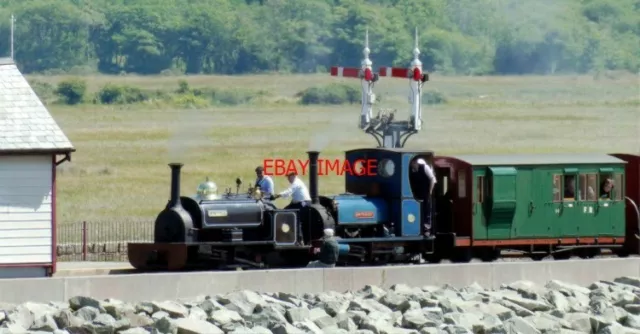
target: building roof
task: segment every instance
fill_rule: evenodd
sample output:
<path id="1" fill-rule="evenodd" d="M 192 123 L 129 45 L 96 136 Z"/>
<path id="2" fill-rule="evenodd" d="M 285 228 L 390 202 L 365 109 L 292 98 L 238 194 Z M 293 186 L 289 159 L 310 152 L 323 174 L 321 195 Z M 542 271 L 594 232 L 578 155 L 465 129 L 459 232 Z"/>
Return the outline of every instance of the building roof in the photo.
<path id="1" fill-rule="evenodd" d="M 5 58 L 0 58 L 0 154 L 43 153 L 66 153 L 75 151 L 74 147 L 58 125 L 12 60 Z"/>
<path id="2" fill-rule="evenodd" d="M 596 153 L 589 154 L 555 153 L 550 154 L 516 154 L 484 155 L 456 155 L 451 157 L 465 162 L 471 165 L 482 166 L 503 166 L 526 165 L 556 165 L 560 164 L 564 165 L 575 164 L 624 164 L 624 161 L 608 154 Z"/>

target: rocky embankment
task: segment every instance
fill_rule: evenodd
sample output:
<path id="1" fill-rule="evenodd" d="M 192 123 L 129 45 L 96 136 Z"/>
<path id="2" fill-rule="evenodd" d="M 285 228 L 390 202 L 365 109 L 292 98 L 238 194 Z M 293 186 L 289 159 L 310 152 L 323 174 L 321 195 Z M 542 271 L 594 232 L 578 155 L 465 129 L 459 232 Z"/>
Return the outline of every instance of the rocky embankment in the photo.
<path id="1" fill-rule="evenodd" d="M 544 286 L 538 286 L 526 281 L 518 281 L 495 290 L 487 290 L 476 284 L 460 289 L 447 286 L 440 287 L 426 286 L 418 288 L 398 284 L 387 290 L 372 285 L 356 292 L 294 295 L 283 293 L 260 294 L 252 291 L 239 291 L 224 295 L 205 297 L 188 302 L 164 301 L 129 303 L 113 300 L 102 301 L 79 296 L 62 303 L 26 303 L 18 305 L 0 305 L 0 333 L 120 333 L 124 334 L 165 333 L 241 334 L 330 333 L 390 334 L 395 333 L 510 333 L 517 334 L 550 333 L 630 333 L 640 333 L 640 278 L 624 277 L 612 281 L 600 281 L 584 287 L 558 281 L 551 281 Z"/>

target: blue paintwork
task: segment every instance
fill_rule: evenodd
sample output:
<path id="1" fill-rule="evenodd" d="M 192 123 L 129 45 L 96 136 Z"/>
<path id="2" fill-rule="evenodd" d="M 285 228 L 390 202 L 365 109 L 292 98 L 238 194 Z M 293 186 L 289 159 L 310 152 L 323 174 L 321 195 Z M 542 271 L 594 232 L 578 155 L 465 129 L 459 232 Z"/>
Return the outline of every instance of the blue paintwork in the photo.
<path id="1" fill-rule="evenodd" d="M 366 188 L 370 189 L 375 186 L 378 187 L 382 196 L 387 197 L 393 196 L 399 194 L 400 189 L 399 185 L 400 175 L 398 169 L 400 165 L 400 161 L 401 153 L 393 152 L 375 149 L 363 149 L 345 153 L 345 159 L 353 166 L 358 159 L 369 159 L 376 160 L 378 163 L 385 159 L 391 159 L 394 163 L 396 167 L 396 172 L 390 177 L 384 177 L 379 174 L 376 166 L 375 171 L 375 175 L 367 176 L 350 175 L 345 173 L 345 190 L 349 188 L 349 185 L 356 184 L 360 184 L 364 183 Z"/>
<path id="2" fill-rule="evenodd" d="M 383 198 L 374 198 L 356 195 L 339 195 L 334 197 L 334 201 L 336 201 L 338 209 L 338 221 L 335 223 L 342 225 L 368 225 L 381 223 L 389 221 L 388 204 Z M 373 212 L 373 217 L 368 218 L 357 218 L 355 214 L 359 212 Z"/>
<path id="3" fill-rule="evenodd" d="M 350 250 L 350 246 L 347 244 L 339 244 L 339 256 L 344 256 L 348 255 L 348 254 Z"/>
<path id="4" fill-rule="evenodd" d="M 401 215 L 398 220 L 400 221 L 400 231 L 398 231 L 398 235 L 405 237 L 406 236 L 413 236 L 420 235 L 420 227 L 422 224 L 422 216 L 420 210 L 420 202 L 413 199 L 406 199 L 401 201 L 403 202 L 398 201 L 395 203 L 399 203 L 401 207 L 400 209 Z M 413 215 L 413 223 L 409 219 L 409 215 Z"/>
<path id="5" fill-rule="evenodd" d="M 401 184 L 401 191 L 402 197 L 406 198 L 408 197 L 413 198 L 413 194 L 411 189 L 409 177 L 410 169 L 410 163 L 413 158 L 416 154 L 404 153 L 402 156 L 402 170 L 401 168 L 402 173 Z"/>

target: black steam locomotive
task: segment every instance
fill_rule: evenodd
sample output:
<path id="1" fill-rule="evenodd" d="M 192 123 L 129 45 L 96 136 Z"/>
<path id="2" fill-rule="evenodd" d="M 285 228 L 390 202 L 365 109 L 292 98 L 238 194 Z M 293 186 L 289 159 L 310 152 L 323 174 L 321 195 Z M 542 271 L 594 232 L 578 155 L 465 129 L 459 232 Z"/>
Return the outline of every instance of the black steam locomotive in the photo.
<path id="1" fill-rule="evenodd" d="M 268 199 L 262 197 L 259 190 L 250 187 L 247 192 L 240 192 L 241 180 L 237 178 L 235 194 L 229 189 L 220 198 L 200 199 L 180 195 L 180 176 L 182 164 L 176 163 L 168 164 L 171 168 L 171 197 L 166 207 L 156 218 L 154 232 L 154 243 L 132 243 L 128 245 L 129 262 L 136 268 L 143 270 L 159 269 L 178 270 L 190 268 L 266 267 L 296 267 L 304 265 L 310 261 L 312 256 L 310 252 L 312 241 L 320 239 L 325 228 L 334 228 L 335 222 L 327 207 L 320 204 L 317 181 L 318 152 L 308 152 L 310 160 L 310 194 L 312 198 L 312 205 L 299 209 L 279 209 Z"/>

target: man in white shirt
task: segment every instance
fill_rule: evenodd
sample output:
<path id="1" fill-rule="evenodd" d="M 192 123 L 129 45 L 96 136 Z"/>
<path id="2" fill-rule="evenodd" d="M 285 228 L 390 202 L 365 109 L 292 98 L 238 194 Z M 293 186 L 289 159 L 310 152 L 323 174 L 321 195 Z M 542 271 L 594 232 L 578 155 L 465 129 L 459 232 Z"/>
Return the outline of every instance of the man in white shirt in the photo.
<path id="1" fill-rule="evenodd" d="M 290 187 L 282 192 L 271 197 L 273 200 L 282 197 L 286 198 L 291 197 L 293 201 L 284 209 L 300 209 L 311 204 L 311 199 L 310 194 L 305 184 L 297 176 L 295 172 L 290 172 L 287 176 L 287 178 L 290 183 Z M 304 241 L 300 217 L 298 217 L 297 227 L 298 229 L 297 245 L 304 245 Z"/>
<path id="2" fill-rule="evenodd" d="M 422 202 L 423 227 L 424 227 L 423 233 L 427 236 L 431 235 L 432 223 L 431 210 L 432 212 L 432 196 L 433 190 L 437 181 L 432 168 L 427 164 L 425 160 L 420 158 L 412 161 L 411 164 L 410 179 L 417 185 L 417 190 L 415 190 L 414 196 L 417 200 L 421 200 Z"/>
<path id="3" fill-rule="evenodd" d="M 267 175 L 264 175 L 264 170 L 263 166 L 258 166 L 255 170 L 257 178 L 256 182 L 254 187 L 260 187 L 261 192 L 265 198 L 268 198 L 275 193 L 274 183 L 271 177 Z"/>
<path id="4" fill-rule="evenodd" d="M 303 181 L 297 177 L 296 173 L 292 172 L 287 175 L 287 178 L 290 183 L 289 188 L 272 197 L 275 199 L 280 198 L 280 197 L 287 198 L 291 197 L 292 201 L 285 209 L 298 209 L 306 206 L 311 204 L 311 199 L 309 191 Z"/>

